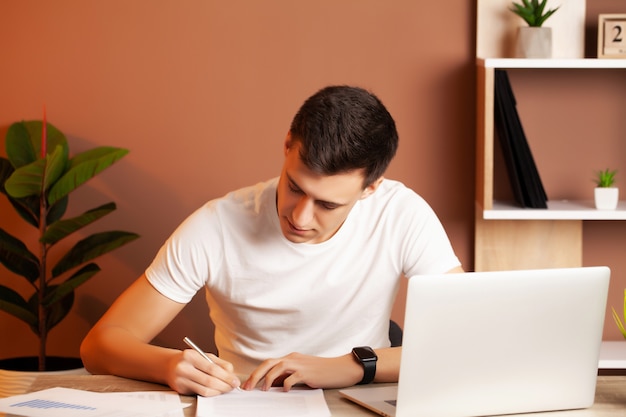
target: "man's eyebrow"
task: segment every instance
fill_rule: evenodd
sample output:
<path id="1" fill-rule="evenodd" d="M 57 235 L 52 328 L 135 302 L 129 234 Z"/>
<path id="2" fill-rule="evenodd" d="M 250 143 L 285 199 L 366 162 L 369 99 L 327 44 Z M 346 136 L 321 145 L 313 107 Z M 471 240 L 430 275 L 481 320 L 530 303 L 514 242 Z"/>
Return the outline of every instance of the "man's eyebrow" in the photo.
<path id="1" fill-rule="evenodd" d="M 315 199 L 316 203 L 321 204 L 333 206 L 337 207 L 341 207 L 346 205 L 345 203 L 341 203 L 328 201 L 319 199 Z M 303 191 L 302 189 L 292 177 L 287 173 L 286 172 L 286 176 L 291 185 L 301 191 Z"/>

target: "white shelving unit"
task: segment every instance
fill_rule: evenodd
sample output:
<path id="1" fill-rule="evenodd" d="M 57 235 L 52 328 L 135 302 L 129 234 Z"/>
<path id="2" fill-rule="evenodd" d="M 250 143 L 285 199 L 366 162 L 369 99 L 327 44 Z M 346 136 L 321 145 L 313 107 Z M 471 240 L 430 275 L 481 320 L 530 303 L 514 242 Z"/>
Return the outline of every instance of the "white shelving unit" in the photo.
<path id="1" fill-rule="evenodd" d="M 603 341 L 601 347 L 598 369 L 622 369 L 626 370 L 626 341 Z"/>
<path id="2" fill-rule="evenodd" d="M 548 209 L 536 209 L 526 208 L 522 209 L 509 203 L 496 201 L 493 201 L 492 209 L 488 210 L 483 210 L 483 219 L 496 220 L 587 220 L 626 220 L 626 201 L 620 201 L 616 210 L 596 210 L 593 200 L 560 200 L 560 201 L 547 201 Z"/>
<path id="3" fill-rule="evenodd" d="M 530 59 L 508 58 L 477 58 L 477 65 L 488 68 L 501 69 L 523 69 L 521 68 L 535 69 L 626 69 L 626 59 L 601 59 L 589 58 L 579 59 L 575 58 L 569 59 Z"/>
<path id="4" fill-rule="evenodd" d="M 517 69 L 532 71 L 536 69 L 552 69 L 556 71 L 581 70 L 626 70 L 626 59 L 551 59 L 477 58 L 477 151 L 475 265 L 475 270 L 523 269 L 549 267 L 573 267 L 582 265 L 582 221 L 597 220 L 626 220 L 626 201 L 620 201 L 616 211 L 596 210 L 592 201 L 564 200 L 548 201 L 548 209 L 536 209 L 522 208 L 514 204 L 494 199 L 494 88 L 495 69 Z"/>
<path id="5" fill-rule="evenodd" d="M 626 67 L 626 59 L 598 59 L 584 58 L 586 6 L 586 0 L 570 0 L 563 2 L 548 0 L 548 8 L 559 7 L 559 11 L 546 23 L 553 31 L 553 59 L 513 58 L 515 49 L 514 44 L 520 19 L 509 10 L 510 4 L 501 0 L 477 0 L 476 41 L 477 101 L 475 251 L 475 270 L 529 269 L 534 268 L 582 266 L 583 222 L 597 220 L 626 220 L 626 201 L 621 201 L 616 211 L 596 210 L 592 201 L 566 200 L 549 200 L 547 209 L 535 209 L 521 208 L 512 202 L 498 201 L 494 196 L 494 152 L 494 81 L 496 69 L 536 73 L 540 77 L 553 70 L 568 75 L 570 71 L 590 71 L 581 76 L 593 77 L 609 70 L 623 71 Z"/>

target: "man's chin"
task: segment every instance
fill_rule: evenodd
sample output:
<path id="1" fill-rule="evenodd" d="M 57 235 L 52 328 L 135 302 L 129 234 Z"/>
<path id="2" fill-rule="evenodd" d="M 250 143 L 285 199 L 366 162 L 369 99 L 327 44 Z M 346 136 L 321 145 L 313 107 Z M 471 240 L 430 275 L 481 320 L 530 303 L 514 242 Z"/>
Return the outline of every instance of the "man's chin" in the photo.
<path id="1" fill-rule="evenodd" d="M 313 233 L 309 231 L 295 231 L 289 227 L 283 227 L 282 230 L 283 236 L 288 240 L 293 243 L 310 243 L 314 238 Z"/>
<path id="2" fill-rule="evenodd" d="M 303 236 L 298 234 L 288 233 L 283 233 L 284 237 L 288 240 L 293 243 L 310 243 L 312 239 L 309 237 Z"/>

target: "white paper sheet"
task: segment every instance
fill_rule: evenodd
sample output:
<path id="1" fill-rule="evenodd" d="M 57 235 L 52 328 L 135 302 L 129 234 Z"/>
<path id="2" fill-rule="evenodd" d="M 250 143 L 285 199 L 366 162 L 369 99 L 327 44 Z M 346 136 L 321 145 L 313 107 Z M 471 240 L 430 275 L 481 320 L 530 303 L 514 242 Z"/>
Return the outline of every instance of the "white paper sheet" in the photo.
<path id="1" fill-rule="evenodd" d="M 119 395 L 134 398 L 139 398 L 168 403 L 167 406 L 168 408 L 176 406 L 177 408 L 163 414 L 161 417 L 184 417 L 183 408 L 187 407 L 191 404 L 182 404 L 178 393 L 171 391 L 144 391 L 142 392 L 126 392 L 110 393 L 111 396 Z"/>
<path id="2" fill-rule="evenodd" d="M 190 404 L 182 404 L 176 393 L 166 391 L 150 392 L 99 393 L 81 390 L 62 388 L 52 388 L 36 392 L 0 399 L 0 411 L 2 412 L 30 417 L 151 417 L 161 416 L 174 417 L 182 416 L 182 409 Z"/>
<path id="3" fill-rule="evenodd" d="M 234 390 L 226 394 L 213 397 L 197 397 L 197 406 L 196 417 L 236 417 L 244 416 L 267 417 L 327 417 L 331 415 L 321 389 L 296 388 L 284 393 L 281 388 L 273 388 L 269 391 L 254 390 L 250 391 L 242 391 Z"/>

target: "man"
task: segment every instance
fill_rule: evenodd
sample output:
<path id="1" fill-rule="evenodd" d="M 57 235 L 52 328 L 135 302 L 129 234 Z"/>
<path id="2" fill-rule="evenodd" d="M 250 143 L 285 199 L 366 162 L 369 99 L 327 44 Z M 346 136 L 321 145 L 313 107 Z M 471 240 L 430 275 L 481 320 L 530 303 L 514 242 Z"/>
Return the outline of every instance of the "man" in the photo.
<path id="1" fill-rule="evenodd" d="M 377 97 L 362 89 L 343 85 L 324 88 L 306 100 L 294 118 L 284 143 L 284 164 L 279 178 L 226 194 L 223 198 L 210 201 L 185 220 L 167 241 L 143 275 L 125 291 L 87 335 L 80 350 L 86 368 L 93 373 L 107 373 L 166 384 L 181 394 L 217 395 L 239 387 L 246 390 L 281 385 L 288 390 L 297 383 L 319 388 L 334 388 L 375 381 L 398 381 L 401 347 L 391 348 L 388 337 L 389 318 L 401 276 L 463 271 L 438 218 L 422 198 L 398 182 L 382 177 L 397 149 L 398 139 L 394 120 Z M 206 291 L 219 357 L 209 354 L 212 363 L 190 348 L 183 351 L 150 345 L 151 341 L 183 308 L 202 287 Z"/>

